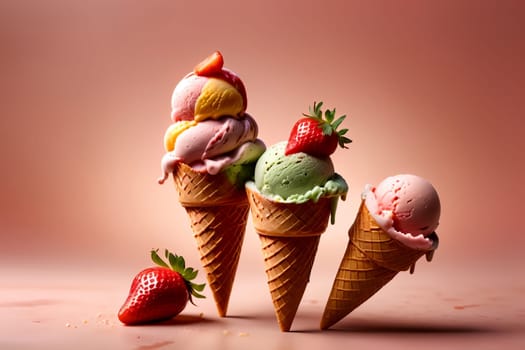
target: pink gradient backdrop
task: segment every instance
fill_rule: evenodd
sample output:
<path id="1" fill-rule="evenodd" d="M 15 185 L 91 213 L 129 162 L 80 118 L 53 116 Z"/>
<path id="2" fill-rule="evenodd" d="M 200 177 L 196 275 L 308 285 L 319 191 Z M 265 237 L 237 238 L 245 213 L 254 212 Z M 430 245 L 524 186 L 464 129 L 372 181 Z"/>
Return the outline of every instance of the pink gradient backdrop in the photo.
<path id="1" fill-rule="evenodd" d="M 354 219 L 362 187 L 395 173 L 410 172 L 424 176 L 436 186 L 442 198 L 441 246 L 436 257 L 437 269 L 458 263 L 474 266 L 480 262 L 508 263 L 517 262 L 525 239 L 521 223 L 525 193 L 523 103 L 525 75 L 524 3 L 519 1 L 300 1 L 294 2 L 276 1 L 64 1 L 4 1 L 0 3 L 0 97 L 1 104 L 0 137 L 1 168 L 0 179 L 0 262 L 4 267 L 19 264 L 30 266 L 104 266 L 104 260 L 119 265 L 143 266 L 150 247 L 170 247 L 198 264 L 198 258 L 184 210 L 178 205 L 172 184 L 160 186 L 155 181 L 160 172 L 163 133 L 169 121 L 169 102 L 173 86 L 199 61 L 217 48 L 222 51 L 227 66 L 242 76 L 248 90 L 248 111 L 260 122 L 260 136 L 269 144 L 286 138 L 293 121 L 316 99 L 349 115 L 346 124 L 354 141 L 349 150 L 336 152 L 334 159 L 338 172 L 348 180 L 350 193 L 347 201 L 340 204 L 337 221 L 323 237 L 315 267 L 334 273 L 346 242 L 346 232 Z M 240 267 L 244 271 L 261 270 L 258 240 L 249 224 Z"/>

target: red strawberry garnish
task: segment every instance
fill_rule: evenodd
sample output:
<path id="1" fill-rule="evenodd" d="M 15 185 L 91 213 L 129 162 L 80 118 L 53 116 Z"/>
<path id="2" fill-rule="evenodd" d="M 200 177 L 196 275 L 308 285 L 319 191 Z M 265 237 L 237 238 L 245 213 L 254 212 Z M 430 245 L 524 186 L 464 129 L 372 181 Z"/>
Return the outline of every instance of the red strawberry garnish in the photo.
<path id="1" fill-rule="evenodd" d="M 118 317 L 121 322 L 128 325 L 133 325 L 169 319 L 179 314 L 185 307 L 189 299 L 193 305 L 192 297 L 201 298 L 205 297 L 198 293 L 204 289 L 205 284 L 195 284 L 191 282 L 197 275 L 198 271 L 191 268 L 186 268 L 184 258 L 176 255 L 166 250 L 165 255 L 168 260 L 168 264 L 157 254 L 157 250 L 151 250 L 151 259 L 159 266 L 151 267 L 143 270 L 136 275 L 132 282 L 129 294 L 126 300 L 118 313 Z"/>
<path id="2" fill-rule="evenodd" d="M 350 139 L 344 136 L 348 131 L 348 129 L 336 130 L 347 116 L 345 114 L 335 120 L 335 109 L 325 111 L 324 115 L 326 119 L 323 118 L 323 113 L 321 109 L 322 102 L 316 103 L 315 101 L 313 107 L 309 107 L 309 114 L 303 114 L 305 117 L 298 120 L 293 126 L 285 151 L 285 155 L 302 152 L 318 157 L 326 157 L 334 153 L 338 145 L 346 149 L 346 144 L 352 142 Z"/>
<path id="3" fill-rule="evenodd" d="M 224 62 L 222 54 L 218 50 L 206 58 L 201 62 L 194 68 L 194 74 L 201 76 L 212 76 L 217 74 L 221 72 L 223 67 Z"/>

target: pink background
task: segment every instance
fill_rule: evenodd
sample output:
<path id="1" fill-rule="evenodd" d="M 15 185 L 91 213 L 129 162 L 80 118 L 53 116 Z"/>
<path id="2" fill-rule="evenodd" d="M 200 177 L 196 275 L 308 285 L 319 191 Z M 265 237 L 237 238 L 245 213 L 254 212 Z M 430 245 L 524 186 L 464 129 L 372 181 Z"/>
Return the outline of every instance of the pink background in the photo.
<path id="1" fill-rule="evenodd" d="M 338 172 L 348 180 L 350 191 L 347 201 L 340 203 L 336 222 L 323 236 L 310 282 L 324 297 L 330 287 L 314 283 L 321 276 L 331 283 L 347 241 L 346 233 L 354 219 L 364 184 L 375 184 L 386 176 L 406 172 L 420 175 L 431 181 L 440 193 L 443 211 L 438 233 L 442 242 L 432 264 L 420 262 L 411 283 L 440 277 L 439 284 L 466 283 L 474 274 L 491 286 L 486 267 L 502 273 L 523 262 L 521 251 L 525 241 L 522 225 L 525 170 L 523 126 L 525 81 L 525 4 L 520 1 L 275 1 L 117 1 L 1 1 L 0 5 L 0 155 L 0 270 L 25 270 L 40 276 L 70 271 L 119 276 L 126 282 L 136 270 L 147 265 L 149 248 L 164 247 L 185 255 L 194 266 L 200 265 L 186 214 L 178 203 L 173 185 L 158 186 L 163 133 L 170 122 L 170 95 L 176 83 L 203 58 L 218 48 L 225 56 L 225 65 L 241 75 L 248 92 L 248 110 L 260 124 L 260 136 L 268 145 L 287 138 L 292 123 L 317 99 L 347 115 L 346 126 L 353 141 L 348 150 L 338 150 L 333 157 Z M 259 242 L 249 222 L 238 274 L 264 280 Z M 523 320 L 525 308 L 521 300 L 519 318 Z M 525 291 L 522 278 L 515 290 Z"/>

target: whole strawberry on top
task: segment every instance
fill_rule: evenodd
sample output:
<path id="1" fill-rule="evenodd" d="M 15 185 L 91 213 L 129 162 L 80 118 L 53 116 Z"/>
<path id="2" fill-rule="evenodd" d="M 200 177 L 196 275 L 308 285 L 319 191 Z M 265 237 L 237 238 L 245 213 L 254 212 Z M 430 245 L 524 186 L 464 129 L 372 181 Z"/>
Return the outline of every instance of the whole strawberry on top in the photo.
<path id="1" fill-rule="evenodd" d="M 336 149 L 338 145 L 345 149 L 351 141 L 346 135 L 348 129 L 338 129 L 347 116 L 336 117 L 335 109 L 327 110 L 323 113 L 322 102 L 314 102 L 309 114 L 304 114 L 293 126 L 288 141 L 283 141 L 268 147 L 256 164 L 254 179 L 254 184 L 261 193 L 275 201 L 295 203 L 303 203 L 310 200 L 316 202 L 319 198 L 328 196 L 335 198 L 340 197 L 344 199 L 348 189 L 346 182 L 340 175 L 336 173 L 330 156 Z"/>
<path id="2" fill-rule="evenodd" d="M 178 315 L 185 307 L 189 301 L 193 304 L 192 297 L 205 298 L 201 293 L 206 284 L 196 284 L 190 281 L 197 277 L 198 271 L 185 266 L 184 258 L 165 250 L 166 263 L 158 254 L 156 250 L 151 250 L 151 258 L 158 266 L 147 268 L 138 273 L 133 280 L 127 299 L 119 310 L 118 317 L 121 322 L 128 325 L 134 325 L 166 320 Z"/>
<path id="3" fill-rule="evenodd" d="M 323 117 L 323 112 L 321 108 L 324 102 L 314 103 L 313 107 L 309 107 L 309 114 L 303 114 L 304 118 L 299 119 L 295 124 L 292 129 L 285 152 L 286 155 L 301 152 L 320 157 L 326 157 L 334 153 L 338 145 L 343 148 L 347 148 L 346 144 L 352 140 L 344 136 L 348 131 L 346 128 L 338 131 L 337 129 L 347 116 L 345 115 L 341 116 L 335 120 L 336 109 L 326 110 Z"/>

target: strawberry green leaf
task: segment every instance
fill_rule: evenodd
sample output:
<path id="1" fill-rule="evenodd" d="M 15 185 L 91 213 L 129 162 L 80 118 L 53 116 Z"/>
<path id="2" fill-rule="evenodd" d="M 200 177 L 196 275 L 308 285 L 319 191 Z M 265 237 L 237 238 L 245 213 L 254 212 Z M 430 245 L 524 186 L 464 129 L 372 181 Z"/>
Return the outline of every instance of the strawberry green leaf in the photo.
<path id="1" fill-rule="evenodd" d="M 198 271 L 197 270 L 193 270 L 193 268 L 187 268 L 184 272 L 184 279 L 191 281 L 191 280 L 195 279 L 198 273 Z"/>
<path id="2" fill-rule="evenodd" d="M 192 298 L 195 297 L 201 299 L 206 297 L 202 294 L 198 292 L 200 292 L 204 289 L 205 285 L 206 284 L 197 284 L 189 282 L 187 282 L 187 286 L 189 294 L 189 299 L 192 304 L 195 305 Z"/>
<path id="3" fill-rule="evenodd" d="M 155 264 L 156 264 L 163 267 L 169 268 L 169 267 L 160 257 L 157 252 L 158 252 L 158 248 L 157 250 L 151 250 L 151 258 Z"/>
<path id="4" fill-rule="evenodd" d="M 165 254 L 165 255 L 169 262 L 170 268 L 175 271 L 181 273 L 179 274 L 184 275 L 185 266 L 185 262 L 183 257 L 172 253 L 167 250 L 166 249 Z"/>
<path id="5" fill-rule="evenodd" d="M 325 115 L 326 121 L 330 124 L 332 123 L 335 115 L 335 108 L 333 111 L 327 110 L 325 111 Z"/>
<path id="6" fill-rule="evenodd" d="M 352 141 L 352 140 L 346 137 L 343 136 L 339 138 L 339 145 L 343 148 L 347 148 L 346 145 L 347 143 L 351 143 Z"/>
<path id="7" fill-rule="evenodd" d="M 205 286 L 205 284 L 197 284 L 193 283 L 191 284 L 193 288 L 193 289 L 199 292 L 202 292 L 204 290 Z"/>
<path id="8" fill-rule="evenodd" d="M 169 263 L 174 270 L 179 272 L 182 271 L 178 266 L 179 264 L 179 260 L 177 256 L 172 253 L 168 252 L 167 251 L 167 256 Z"/>
<path id="9" fill-rule="evenodd" d="M 189 295 L 189 300 L 193 305 L 197 305 L 193 302 L 193 297 L 201 299 L 206 298 L 204 295 L 197 292 L 193 289 Z"/>
<path id="10" fill-rule="evenodd" d="M 313 116 L 318 117 L 316 118 L 322 119 L 322 112 L 321 108 L 323 104 L 323 102 L 320 102 L 316 104 L 316 102 L 314 102 L 314 111 Z"/>
<path id="11" fill-rule="evenodd" d="M 334 130 L 338 130 L 337 129 L 344 120 L 346 117 L 346 115 L 344 115 L 340 117 L 332 123 L 332 127 Z"/>
<path id="12" fill-rule="evenodd" d="M 193 297 L 201 299 L 207 298 L 205 296 L 199 293 L 195 292 L 192 294 L 192 298 Z M 193 302 L 192 300 L 192 304 L 196 305 Z"/>
<path id="13" fill-rule="evenodd" d="M 174 262 L 177 269 L 183 273 L 185 269 L 185 261 L 183 257 L 181 256 L 177 256 Z"/>

